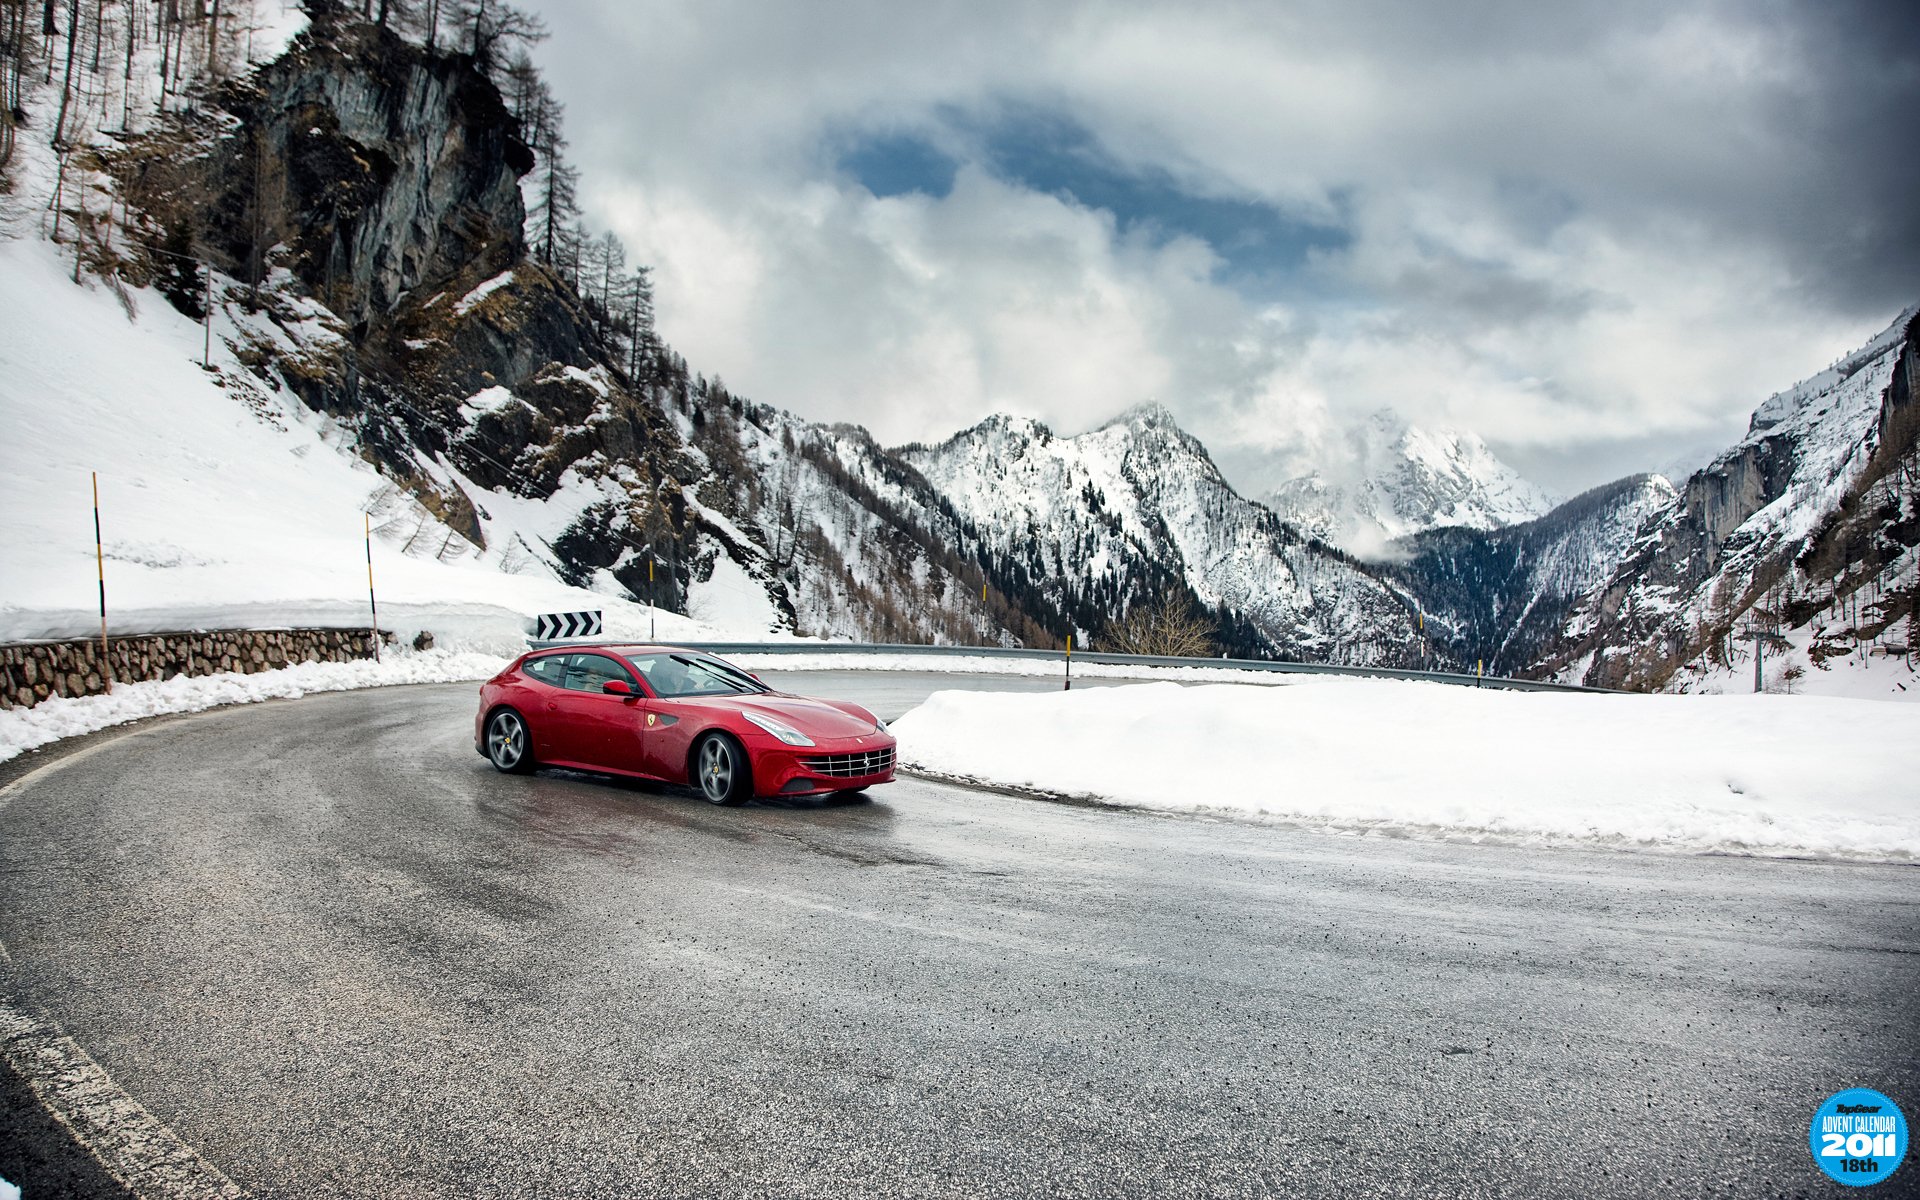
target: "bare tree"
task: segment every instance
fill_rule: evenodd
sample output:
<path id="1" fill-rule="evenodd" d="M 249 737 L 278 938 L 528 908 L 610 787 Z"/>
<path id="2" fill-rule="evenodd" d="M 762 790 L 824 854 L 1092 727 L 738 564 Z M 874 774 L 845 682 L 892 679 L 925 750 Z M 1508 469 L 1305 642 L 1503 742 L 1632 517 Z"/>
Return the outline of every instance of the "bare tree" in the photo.
<path id="1" fill-rule="evenodd" d="M 514 51 L 545 39 L 548 30 L 540 19 L 499 0 L 459 0 L 450 9 L 455 22 L 464 28 L 468 52 L 482 71 L 491 75 L 503 62 L 510 61 Z"/>
<path id="2" fill-rule="evenodd" d="M 653 366 L 658 348 L 650 267 L 640 266 L 635 269 L 624 297 L 628 305 L 627 322 L 629 339 L 629 377 L 636 380 L 642 380 L 641 366 L 647 366 L 646 382 L 653 383 Z"/>
<path id="3" fill-rule="evenodd" d="M 625 270 L 626 260 L 625 248 L 616 235 L 608 231 L 596 240 L 592 261 L 599 275 L 599 297 L 602 313 L 611 314 L 613 310 L 613 292 L 615 275 Z"/>
<path id="4" fill-rule="evenodd" d="M 1105 629 L 1103 641 L 1115 652 L 1133 654 L 1178 657 L 1211 657 L 1216 653 L 1215 638 L 1217 631 L 1212 622 L 1185 597 L 1167 597 L 1155 602 L 1136 603 L 1121 620 L 1109 622 Z"/>
<path id="5" fill-rule="evenodd" d="M 0 5 L 0 168 L 4 168 L 12 158 L 16 142 L 16 113 L 22 106 L 24 94 L 24 76 L 27 70 L 26 56 L 30 42 L 28 35 L 28 6 L 25 0 L 11 0 Z M 43 23 L 51 14 L 51 0 L 43 13 Z"/>
<path id="6" fill-rule="evenodd" d="M 80 0 L 71 0 L 66 33 L 65 61 L 59 109 L 51 139 L 51 145 L 64 154 L 66 149 L 65 140 L 66 124 L 71 105 L 73 90 L 73 73 L 77 40 L 80 24 Z M 53 8 L 50 3 L 48 8 L 49 14 Z"/>
<path id="7" fill-rule="evenodd" d="M 578 215 L 577 196 L 578 172 L 562 158 L 566 142 L 560 131 L 562 108 L 545 84 L 535 77 L 523 122 L 530 145 L 539 159 L 533 177 L 533 201 L 527 215 L 529 236 L 543 264 L 553 268 L 561 260 L 567 229 Z"/>

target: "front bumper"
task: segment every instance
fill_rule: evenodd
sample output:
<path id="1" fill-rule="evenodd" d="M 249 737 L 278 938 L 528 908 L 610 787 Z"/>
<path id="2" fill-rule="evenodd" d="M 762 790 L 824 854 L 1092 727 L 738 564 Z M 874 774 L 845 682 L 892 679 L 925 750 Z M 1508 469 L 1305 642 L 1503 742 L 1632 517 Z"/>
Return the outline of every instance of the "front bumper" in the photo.
<path id="1" fill-rule="evenodd" d="M 861 738 L 826 741 L 811 747 L 792 747 L 776 741 L 772 747 L 757 747 L 754 759 L 755 791 L 762 796 L 815 794 L 866 787 L 893 780 L 896 763 L 896 745 L 893 739 L 882 734 Z"/>

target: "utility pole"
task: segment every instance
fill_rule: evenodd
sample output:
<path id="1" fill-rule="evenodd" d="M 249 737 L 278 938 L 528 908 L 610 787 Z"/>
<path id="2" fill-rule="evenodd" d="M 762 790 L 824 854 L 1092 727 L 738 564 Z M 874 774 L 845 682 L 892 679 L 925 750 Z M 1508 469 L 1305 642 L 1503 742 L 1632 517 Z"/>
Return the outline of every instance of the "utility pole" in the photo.
<path id="1" fill-rule="evenodd" d="M 1751 641 L 1754 648 L 1754 680 L 1753 691 L 1756 695 L 1764 691 L 1764 673 L 1763 668 L 1765 639 L 1772 633 L 1759 622 L 1750 618 L 1749 623 L 1745 630 L 1735 636 L 1736 640 Z"/>
<path id="2" fill-rule="evenodd" d="M 96 557 L 100 619 L 101 666 L 102 677 L 111 684 L 113 676 L 110 662 L 107 630 L 106 595 L 104 581 L 104 560 L 100 513 L 97 471 L 92 476 L 93 512 L 96 535 Z"/>
<path id="3" fill-rule="evenodd" d="M 381 660 L 380 641 L 377 616 L 377 603 L 375 597 L 373 567 L 371 552 L 370 513 L 363 513 L 368 579 L 371 625 L 371 640 L 376 664 Z"/>

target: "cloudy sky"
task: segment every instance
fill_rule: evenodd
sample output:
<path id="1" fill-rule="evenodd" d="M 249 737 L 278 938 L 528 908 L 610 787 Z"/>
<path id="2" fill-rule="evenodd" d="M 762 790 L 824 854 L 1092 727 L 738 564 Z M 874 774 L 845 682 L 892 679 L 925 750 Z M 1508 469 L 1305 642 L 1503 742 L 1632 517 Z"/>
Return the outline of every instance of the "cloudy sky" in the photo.
<path id="1" fill-rule="evenodd" d="M 1130 3 L 538 0 L 553 35 L 536 53 L 563 103 L 590 225 L 614 229 L 656 274 L 662 332 L 695 365 L 740 392 L 816 419 L 860 421 L 886 442 L 938 439 L 996 409 L 1037 416 L 1074 433 L 1146 399 L 1166 403 L 1248 492 L 1305 468 L 1338 428 L 1378 408 L 1478 432 L 1521 471 L 1564 493 L 1726 444 L 1759 401 L 1861 343 L 1920 297 L 1920 26 L 1907 3 L 1321 3 Z"/>

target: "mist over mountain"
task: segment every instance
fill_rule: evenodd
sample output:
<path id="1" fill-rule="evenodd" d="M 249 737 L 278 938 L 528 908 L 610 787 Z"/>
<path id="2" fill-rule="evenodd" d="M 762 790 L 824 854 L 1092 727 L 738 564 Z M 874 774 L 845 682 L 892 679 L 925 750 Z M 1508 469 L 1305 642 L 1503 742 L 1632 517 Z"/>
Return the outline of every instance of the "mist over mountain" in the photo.
<path id="1" fill-rule="evenodd" d="M 1390 410 L 1380 410 L 1363 422 L 1311 448 L 1292 450 L 1286 458 L 1316 462 L 1311 472 L 1282 481 L 1262 498 L 1272 510 L 1308 533 L 1365 558 L 1386 556 L 1397 540 L 1444 526 L 1488 531 L 1534 519 L 1553 507 L 1549 495 L 1500 461 L 1479 437 L 1463 430 L 1419 428 Z"/>

